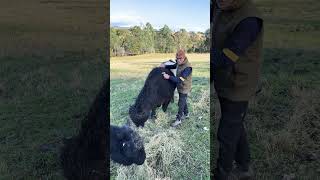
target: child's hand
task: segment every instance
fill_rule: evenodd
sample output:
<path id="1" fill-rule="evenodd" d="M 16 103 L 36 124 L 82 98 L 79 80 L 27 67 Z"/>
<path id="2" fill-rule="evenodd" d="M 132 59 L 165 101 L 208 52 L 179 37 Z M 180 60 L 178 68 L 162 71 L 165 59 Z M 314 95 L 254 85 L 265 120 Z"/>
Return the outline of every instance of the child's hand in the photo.
<path id="1" fill-rule="evenodd" d="M 164 72 L 162 73 L 164 78 L 165 79 L 169 79 L 170 77 L 170 75 L 169 75 Z"/>

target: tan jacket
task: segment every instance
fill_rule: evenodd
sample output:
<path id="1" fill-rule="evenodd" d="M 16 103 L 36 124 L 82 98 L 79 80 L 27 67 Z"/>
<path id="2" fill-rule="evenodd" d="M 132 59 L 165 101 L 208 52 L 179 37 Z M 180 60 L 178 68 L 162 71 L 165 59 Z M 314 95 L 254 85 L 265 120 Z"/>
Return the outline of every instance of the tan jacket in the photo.
<path id="1" fill-rule="evenodd" d="M 184 60 L 183 64 L 177 66 L 177 77 L 181 79 L 182 81 L 182 82 L 178 84 L 177 88 L 179 93 L 187 94 L 190 93 L 192 84 L 192 72 L 188 77 L 184 78 L 181 77 L 181 73 L 184 69 L 188 67 L 192 67 L 190 63 L 187 58 L 186 56 L 185 62 Z"/>
<path id="2" fill-rule="evenodd" d="M 232 69 L 223 69 L 225 68 L 217 69 L 213 69 L 213 73 L 215 77 L 215 88 L 218 95 L 227 99 L 235 101 L 248 101 L 253 94 L 255 93 L 258 82 L 260 75 L 260 69 L 262 61 L 263 26 L 254 43 L 248 47 L 243 55 L 239 56 Z M 213 45 L 212 46 L 225 53 L 231 53 L 231 57 L 233 55 L 232 52 L 228 52 L 228 50 L 224 49 L 224 44 L 226 40 L 231 34 L 236 27 L 240 22 L 246 18 L 251 17 L 256 17 L 262 19 L 260 14 L 257 9 L 251 1 L 252 0 L 240 0 L 233 10 L 223 11 L 216 17 L 216 21 L 213 25 L 214 30 Z M 239 4 L 240 1 L 243 4 Z"/>

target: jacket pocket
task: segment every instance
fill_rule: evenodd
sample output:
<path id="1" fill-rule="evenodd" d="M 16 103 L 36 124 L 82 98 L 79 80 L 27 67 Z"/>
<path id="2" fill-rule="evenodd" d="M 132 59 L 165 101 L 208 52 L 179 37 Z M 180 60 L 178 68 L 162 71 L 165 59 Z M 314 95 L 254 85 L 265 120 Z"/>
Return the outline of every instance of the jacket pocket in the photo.
<path id="1" fill-rule="evenodd" d="M 229 66 L 222 69 L 217 69 L 215 74 L 216 84 L 219 88 L 232 88 L 233 84 L 234 71 L 232 66 Z"/>
<path id="2" fill-rule="evenodd" d="M 232 80 L 234 88 L 235 87 L 244 87 L 248 86 L 248 73 L 246 68 L 249 68 L 249 66 L 244 66 L 246 65 L 242 66 L 244 65 L 235 64 L 235 68 L 233 74 L 233 80 Z"/>

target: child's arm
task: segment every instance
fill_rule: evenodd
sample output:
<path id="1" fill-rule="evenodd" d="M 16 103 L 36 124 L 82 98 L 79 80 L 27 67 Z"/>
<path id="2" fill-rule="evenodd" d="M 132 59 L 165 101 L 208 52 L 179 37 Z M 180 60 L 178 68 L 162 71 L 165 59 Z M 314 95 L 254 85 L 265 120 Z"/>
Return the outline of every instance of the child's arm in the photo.
<path id="1" fill-rule="evenodd" d="M 174 76 L 170 76 L 169 79 L 170 80 L 173 82 L 176 82 L 174 83 L 178 84 L 182 82 L 192 73 L 192 68 L 190 67 L 185 68 L 181 73 L 181 76 L 180 77 Z"/>

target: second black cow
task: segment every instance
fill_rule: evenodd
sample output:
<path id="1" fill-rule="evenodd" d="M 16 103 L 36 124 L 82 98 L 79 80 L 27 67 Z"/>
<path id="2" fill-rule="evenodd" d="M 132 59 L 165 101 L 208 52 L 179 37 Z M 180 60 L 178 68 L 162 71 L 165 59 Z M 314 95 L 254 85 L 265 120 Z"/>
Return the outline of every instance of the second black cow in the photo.
<path id="1" fill-rule="evenodd" d="M 172 83 L 171 81 L 164 79 L 162 73 L 164 72 L 172 76 L 175 75 L 168 69 L 160 67 L 156 67 L 150 72 L 141 91 L 136 99 L 135 104 L 131 106 L 129 110 L 129 114 L 131 119 L 137 127 L 141 126 L 143 127 L 145 123 L 149 118 L 150 116 L 154 118 L 156 117 L 156 109 L 161 106 L 164 112 L 166 111 L 169 104 L 174 96 L 174 91 L 176 87 L 175 83 Z"/>
<path id="2" fill-rule="evenodd" d="M 138 135 L 138 133 L 133 130 L 129 127 L 128 126 L 124 126 L 120 127 L 111 125 L 110 128 L 110 156 L 112 160 L 123 165 L 130 165 L 134 163 L 138 165 L 142 165 L 146 159 L 146 155 L 144 147 L 142 138 Z"/>

